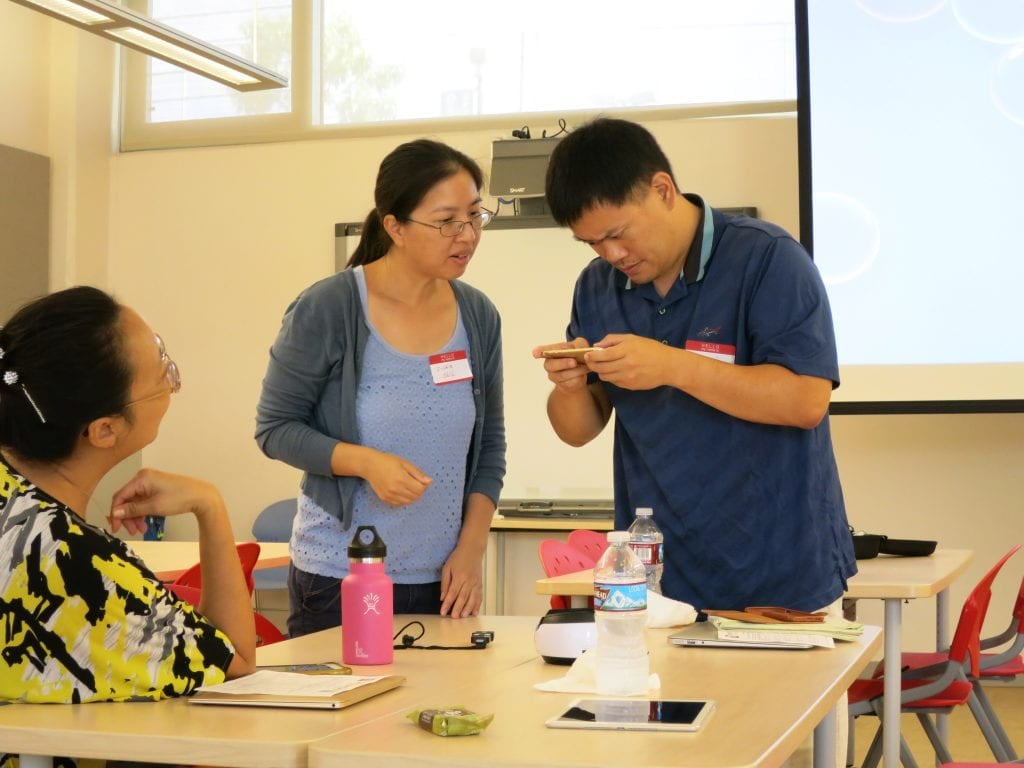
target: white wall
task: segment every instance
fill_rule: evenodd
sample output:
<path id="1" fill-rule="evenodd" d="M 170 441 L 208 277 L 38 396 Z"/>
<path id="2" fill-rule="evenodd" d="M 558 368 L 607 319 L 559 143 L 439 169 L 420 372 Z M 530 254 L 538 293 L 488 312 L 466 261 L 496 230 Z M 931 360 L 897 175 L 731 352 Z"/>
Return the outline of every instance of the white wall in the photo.
<path id="1" fill-rule="evenodd" d="M 285 307 L 298 291 L 333 268 L 333 223 L 361 218 L 370 205 L 373 179 L 378 161 L 397 143 L 419 134 L 113 155 L 105 129 L 112 111 L 112 46 L 17 7 L 0 2 L 0 141 L 50 155 L 55 164 L 55 228 L 55 256 L 59 285 L 95 281 L 142 311 L 163 336 L 183 371 L 184 385 L 165 421 L 160 440 L 142 454 L 141 462 L 212 478 L 224 491 L 241 538 L 264 504 L 295 493 L 298 472 L 262 458 L 252 441 L 253 415 L 267 353 Z M 990 563 L 1013 542 L 1024 540 L 1019 476 L 1024 462 L 1024 414 L 1004 416 L 893 416 L 833 418 L 835 444 L 852 523 L 861 529 L 904 537 L 937 538 L 944 547 L 967 546 L 979 552 L 975 566 L 952 590 L 955 607 Z M 681 183 L 720 205 L 755 204 L 765 217 L 796 231 L 797 191 L 794 120 L 778 117 L 761 119 L 756 138 L 738 120 L 649 122 L 673 159 Z M 998 584 L 989 628 L 1002 623 L 1024 567 L 1024 555 Z M 486 163 L 494 131 L 461 131 L 438 135 Z M 908 607 L 910 640 L 922 645 L 931 631 L 930 602 Z M 522 285 L 523 302 L 530 302 L 532 276 L 509 269 L 508 279 Z M 186 522 L 174 520 L 170 534 L 188 538 L 193 532 Z M 523 570 L 535 569 L 536 558 L 523 557 Z M 477 258 L 486 258 L 486 235 Z"/>

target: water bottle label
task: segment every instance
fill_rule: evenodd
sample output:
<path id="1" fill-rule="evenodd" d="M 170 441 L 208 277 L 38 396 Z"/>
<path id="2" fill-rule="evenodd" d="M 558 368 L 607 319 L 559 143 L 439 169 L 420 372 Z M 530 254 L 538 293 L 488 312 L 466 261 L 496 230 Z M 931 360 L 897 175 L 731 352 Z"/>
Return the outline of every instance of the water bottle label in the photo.
<path id="1" fill-rule="evenodd" d="M 646 581 L 625 584 L 621 583 L 608 584 L 595 583 L 594 587 L 595 597 L 595 608 L 604 611 L 625 612 L 645 610 L 647 606 L 647 586 Z"/>
<path id="2" fill-rule="evenodd" d="M 653 542 L 630 542 L 629 546 L 645 566 L 657 565 L 662 564 L 663 560 L 662 544 Z"/>

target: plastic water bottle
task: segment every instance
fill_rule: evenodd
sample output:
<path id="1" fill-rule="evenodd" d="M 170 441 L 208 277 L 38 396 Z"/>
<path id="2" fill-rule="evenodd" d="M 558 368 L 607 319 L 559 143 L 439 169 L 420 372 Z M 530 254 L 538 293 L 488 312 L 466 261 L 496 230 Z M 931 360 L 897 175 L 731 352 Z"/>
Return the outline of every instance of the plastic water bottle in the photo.
<path id="1" fill-rule="evenodd" d="M 362 665 L 374 665 L 391 664 L 393 660 L 393 583 L 384 570 L 385 544 L 373 526 L 358 526 L 348 549 L 350 572 L 341 582 L 342 622 L 342 659 L 345 664 Z"/>
<path id="2" fill-rule="evenodd" d="M 598 693 L 609 695 L 629 695 L 647 692 L 648 687 L 649 661 L 645 635 L 647 596 L 646 573 L 643 565 L 628 545 L 629 534 L 625 531 L 610 531 L 607 536 L 609 545 L 594 568 L 595 618 L 597 629 L 595 680 Z"/>
<path id="3" fill-rule="evenodd" d="M 664 538 L 661 531 L 653 519 L 653 510 L 649 508 L 637 508 L 635 520 L 629 528 L 629 545 L 646 568 L 647 590 L 661 594 L 661 581 L 663 570 L 664 555 L 663 544 Z"/>

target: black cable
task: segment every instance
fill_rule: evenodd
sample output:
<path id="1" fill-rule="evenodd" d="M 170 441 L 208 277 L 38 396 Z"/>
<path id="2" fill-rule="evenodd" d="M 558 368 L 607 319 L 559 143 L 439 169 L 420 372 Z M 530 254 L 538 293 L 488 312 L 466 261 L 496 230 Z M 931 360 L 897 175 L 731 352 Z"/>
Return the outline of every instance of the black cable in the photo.
<path id="1" fill-rule="evenodd" d="M 493 631 L 479 631 L 471 634 L 472 645 L 460 646 L 416 645 L 414 644 L 425 635 L 425 626 L 418 619 L 409 622 L 397 631 L 392 640 L 397 640 L 401 634 L 401 643 L 393 645 L 394 650 L 416 649 L 425 650 L 478 650 L 486 648 L 494 636 Z M 419 635 L 403 634 L 409 627 L 418 626 L 420 630 Z"/>
<path id="2" fill-rule="evenodd" d="M 565 119 L 558 119 L 558 123 L 560 130 L 556 133 L 551 135 L 550 137 L 556 137 L 564 133 L 567 133 L 567 125 Z"/>
<path id="3" fill-rule="evenodd" d="M 410 634 L 402 635 L 402 645 L 394 645 L 394 649 L 399 649 L 412 646 L 415 642 L 424 636 L 425 632 L 425 626 L 419 620 L 414 620 L 409 622 L 397 631 L 393 637 L 393 641 L 397 639 L 407 629 L 414 626 L 418 626 L 420 630 L 419 634 L 414 637 Z"/>
<path id="4" fill-rule="evenodd" d="M 514 197 L 509 199 L 498 197 L 496 199 L 498 204 L 494 214 L 496 218 L 500 213 L 502 205 L 511 205 L 515 206 L 516 201 Z M 515 214 L 515 210 L 513 207 L 513 215 Z"/>

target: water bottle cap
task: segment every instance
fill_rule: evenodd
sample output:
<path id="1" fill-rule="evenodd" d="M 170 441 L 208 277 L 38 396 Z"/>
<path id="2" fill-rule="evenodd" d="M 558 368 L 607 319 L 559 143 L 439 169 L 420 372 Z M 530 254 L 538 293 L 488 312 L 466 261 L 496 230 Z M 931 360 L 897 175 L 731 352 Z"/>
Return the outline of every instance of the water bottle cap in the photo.
<path id="1" fill-rule="evenodd" d="M 364 525 L 357 528 L 348 548 L 348 555 L 350 559 L 384 558 L 386 554 L 386 546 L 373 525 Z"/>
<path id="2" fill-rule="evenodd" d="M 653 516 L 653 508 L 648 508 L 642 507 L 636 509 L 636 516 L 640 517 L 645 516 Z"/>
<path id="3" fill-rule="evenodd" d="M 609 531 L 607 534 L 607 541 L 611 544 L 624 543 L 629 541 L 629 533 L 626 531 Z"/>

